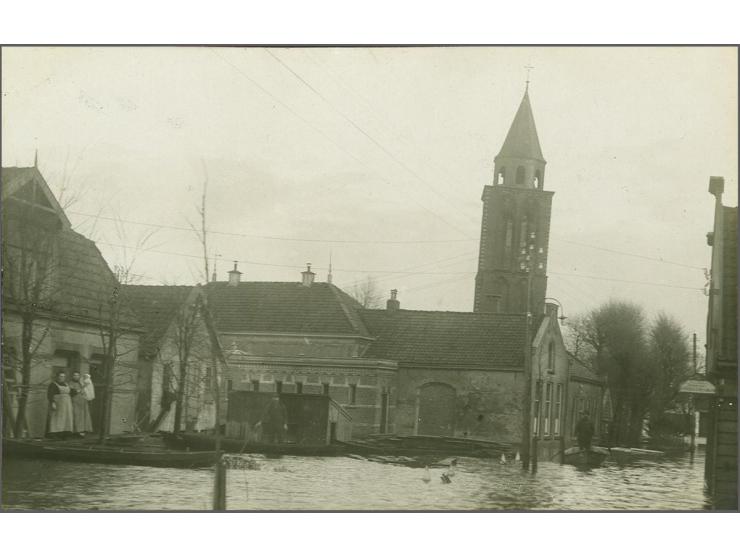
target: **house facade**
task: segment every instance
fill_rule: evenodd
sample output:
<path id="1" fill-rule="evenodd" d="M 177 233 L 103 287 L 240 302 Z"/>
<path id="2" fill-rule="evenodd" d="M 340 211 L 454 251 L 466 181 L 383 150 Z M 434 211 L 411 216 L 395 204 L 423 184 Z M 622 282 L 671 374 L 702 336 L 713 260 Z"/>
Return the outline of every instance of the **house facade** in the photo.
<path id="1" fill-rule="evenodd" d="M 211 345 L 202 306 L 202 289 L 197 286 L 169 286 L 128 285 L 123 288 L 123 294 L 144 328 L 139 355 L 139 374 L 137 408 L 137 423 L 140 430 L 173 432 L 178 421 L 180 431 L 198 431 L 213 428 L 215 413 L 213 394 L 212 359 Z"/>
<path id="2" fill-rule="evenodd" d="M 738 509 L 737 458 L 738 433 L 737 392 L 738 385 L 737 330 L 737 271 L 737 208 L 722 206 L 722 196 L 724 189 L 724 179 L 720 177 L 710 177 L 709 191 L 715 198 L 714 228 L 707 236 L 708 243 L 712 248 L 707 325 L 707 345 L 706 376 L 715 386 L 716 394 L 711 402 L 708 415 L 705 480 L 714 508 L 721 509 Z"/>
<path id="3" fill-rule="evenodd" d="M 310 267 L 301 274 L 301 280 L 294 282 L 247 282 L 235 267 L 229 274 L 229 281 L 207 284 L 209 300 L 215 326 L 229 362 L 226 383 L 227 390 L 330 395 L 351 417 L 353 434 L 359 437 L 375 433 L 390 433 L 394 431 L 397 366 L 395 362 L 365 356 L 367 348 L 374 340 L 358 313 L 361 305 L 333 284 L 316 282 Z"/>
<path id="4" fill-rule="evenodd" d="M 2 301 L 3 399 L 4 434 L 37 437 L 45 436 L 48 410 L 46 390 L 57 371 L 90 373 L 97 395 L 91 403 L 91 412 L 95 429 L 118 433 L 132 429 L 138 376 L 137 360 L 140 326 L 135 316 L 117 303 L 120 284 L 93 242 L 74 231 L 38 168 L 2 168 L 3 272 Z M 23 422 L 16 422 L 19 407 L 25 405 Z M 110 381 L 107 375 L 108 361 L 113 361 Z M 111 401 L 106 414 L 104 402 L 109 396 Z"/>

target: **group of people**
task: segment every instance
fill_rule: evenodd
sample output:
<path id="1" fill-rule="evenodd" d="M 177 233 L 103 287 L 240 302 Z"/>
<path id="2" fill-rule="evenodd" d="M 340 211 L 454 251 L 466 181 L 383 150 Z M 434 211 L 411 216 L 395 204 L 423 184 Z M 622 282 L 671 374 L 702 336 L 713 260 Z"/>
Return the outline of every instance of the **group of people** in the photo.
<path id="1" fill-rule="evenodd" d="M 65 371 L 58 371 L 49 386 L 47 392 L 47 397 L 49 404 L 49 410 L 47 436 L 53 438 L 66 438 L 72 436 L 84 437 L 86 433 L 93 432 L 92 420 L 89 409 L 89 403 L 95 396 L 93 384 L 89 374 L 82 375 L 77 371 L 72 372 L 71 380 L 67 381 L 67 375 Z"/>

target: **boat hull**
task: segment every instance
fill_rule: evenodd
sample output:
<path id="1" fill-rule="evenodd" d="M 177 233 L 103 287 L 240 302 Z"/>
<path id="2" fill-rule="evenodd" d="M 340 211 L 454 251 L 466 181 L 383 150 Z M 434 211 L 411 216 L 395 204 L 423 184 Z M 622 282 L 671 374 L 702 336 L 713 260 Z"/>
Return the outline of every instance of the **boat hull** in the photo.
<path id="1" fill-rule="evenodd" d="M 573 447 L 564 451 L 564 463 L 580 467 L 586 467 L 588 468 L 600 466 L 609 455 L 609 451 L 600 447 L 592 447 L 588 449 L 581 449 L 577 447 Z"/>
<path id="2" fill-rule="evenodd" d="M 4 439 L 2 444 L 3 450 L 2 458 L 30 458 L 91 463 L 175 468 L 203 468 L 213 466 L 217 454 L 212 451 L 141 450 L 124 447 L 103 447 L 91 444 L 77 445 L 28 440 Z"/>

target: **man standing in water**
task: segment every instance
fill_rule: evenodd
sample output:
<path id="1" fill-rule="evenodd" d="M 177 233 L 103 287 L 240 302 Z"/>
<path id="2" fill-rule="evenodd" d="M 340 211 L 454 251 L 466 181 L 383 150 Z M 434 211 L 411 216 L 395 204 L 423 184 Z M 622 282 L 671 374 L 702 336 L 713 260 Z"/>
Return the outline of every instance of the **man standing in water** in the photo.
<path id="1" fill-rule="evenodd" d="M 287 410 L 284 404 L 280 400 L 279 394 L 274 394 L 263 415 L 263 417 L 257 425 L 262 425 L 264 434 L 263 440 L 269 443 L 283 443 L 283 432 L 287 430 Z"/>
<path id="2" fill-rule="evenodd" d="M 579 449 L 586 450 L 591 447 L 592 438 L 594 434 L 594 427 L 589 417 L 588 412 L 582 412 L 581 417 L 576 426 L 576 435 Z"/>

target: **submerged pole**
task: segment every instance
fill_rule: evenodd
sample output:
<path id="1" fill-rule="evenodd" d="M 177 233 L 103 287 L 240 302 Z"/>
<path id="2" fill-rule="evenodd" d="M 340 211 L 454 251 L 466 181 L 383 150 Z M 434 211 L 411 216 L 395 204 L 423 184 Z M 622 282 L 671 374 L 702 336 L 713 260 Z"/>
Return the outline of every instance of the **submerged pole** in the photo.
<path id="1" fill-rule="evenodd" d="M 214 491 L 213 502 L 213 510 L 220 511 L 226 510 L 226 468 L 223 461 L 222 453 L 219 449 L 217 452 L 217 458 L 215 466 Z"/>

